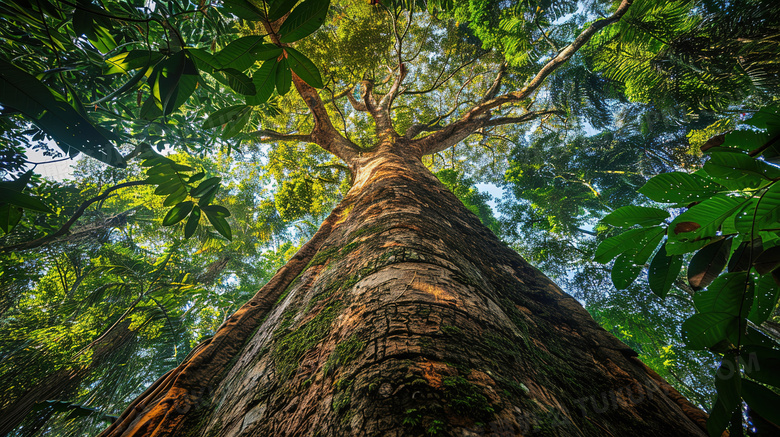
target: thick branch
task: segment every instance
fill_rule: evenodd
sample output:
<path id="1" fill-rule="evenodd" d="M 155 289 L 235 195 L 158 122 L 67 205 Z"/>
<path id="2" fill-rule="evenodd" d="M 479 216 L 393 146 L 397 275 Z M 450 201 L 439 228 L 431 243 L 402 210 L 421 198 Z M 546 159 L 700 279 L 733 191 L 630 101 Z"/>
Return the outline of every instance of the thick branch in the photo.
<path id="1" fill-rule="evenodd" d="M 120 189 L 135 186 L 146 185 L 147 181 L 132 181 L 115 185 L 107 189 L 101 194 L 82 203 L 80 207 L 75 212 L 72 217 L 55 232 L 46 236 L 30 241 L 10 246 L 0 248 L 0 252 L 4 252 L 22 250 L 27 250 L 39 247 L 51 242 L 61 236 L 65 235 L 73 225 L 84 213 L 88 207 L 94 203 L 104 200 L 113 192 Z"/>
<path id="2" fill-rule="evenodd" d="M 313 142 L 349 164 L 358 156 L 360 151 L 359 147 L 346 138 L 334 127 L 323 102 L 316 89 L 308 84 L 292 71 L 292 81 L 299 94 L 313 115 L 314 121 L 314 127 L 310 135 L 311 139 L 309 141 Z M 263 24 L 273 43 L 281 47 L 288 46 L 280 42 L 277 34 L 271 23 L 264 20 Z"/>
<path id="3" fill-rule="evenodd" d="M 546 64 L 542 68 L 529 83 L 519 90 L 496 97 L 483 102 L 473 107 L 458 120 L 454 122 L 446 128 L 415 141 L 413 145 L 424 155 L 430 154 L 443 149 L 441 145 L 446 144 L 450 145 L 455 144 L 450 136 L 465 138 L 469 134 L 464 134 L 469 128 L 473 129 L 480 124 L 474 122 L 482 117 L 492 109 L 504 104 L 512 104 L 527 98 L 533 94 L 550 74 L 567 61 L 599 31 L 605 27 L 620 20 L 632 4 L 633 0 L 623 0 L 616 11 L 609 17 L 595 22 L 577 36 L 573 42 L 565 48 Z"/>

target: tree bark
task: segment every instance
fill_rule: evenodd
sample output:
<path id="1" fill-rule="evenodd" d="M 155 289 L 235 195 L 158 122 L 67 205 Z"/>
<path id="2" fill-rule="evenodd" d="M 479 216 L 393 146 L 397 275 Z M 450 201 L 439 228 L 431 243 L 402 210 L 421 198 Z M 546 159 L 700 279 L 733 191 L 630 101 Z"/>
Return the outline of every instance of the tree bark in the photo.
<path id="1" fill-rule="evenodd" d="M 149 390 L 103 435 L 284 436 L 538 435 L 549 436 L 704 436 L 706 416 L 637 359 L 635 352 L 597 325 L 581 305 L 499 240 L 414 157 L 409 157 L 402 138 L 352 162 L 354 186 L 308 245 L 281 272 L 287 279 L 275 279 L 252 299 L 278 302 L 248 319 L 239 311 L 204 349 Z M 221 336 L 240 346 L 225 349 L 211 345 Z"/>

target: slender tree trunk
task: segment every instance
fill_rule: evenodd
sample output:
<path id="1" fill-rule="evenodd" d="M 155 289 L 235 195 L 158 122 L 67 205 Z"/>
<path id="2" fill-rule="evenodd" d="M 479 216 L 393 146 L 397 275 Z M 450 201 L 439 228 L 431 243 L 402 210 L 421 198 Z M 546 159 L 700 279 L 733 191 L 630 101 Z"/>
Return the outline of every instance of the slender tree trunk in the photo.
<path id="1" fill-rule="evenodd" d="M 398 149 L 381 149 L 371 156 L 354 161 L 354 187 L 310 242 L 239 312 L 193 358 L 149 389 L 104 435 L 284 436 L 542 435 L 547 436 L 703 436 L 706 416 L 636 358 L 636 353 L 597 325 L 581 305 L 497 239 L 414 157 L 403 157 Z"/>

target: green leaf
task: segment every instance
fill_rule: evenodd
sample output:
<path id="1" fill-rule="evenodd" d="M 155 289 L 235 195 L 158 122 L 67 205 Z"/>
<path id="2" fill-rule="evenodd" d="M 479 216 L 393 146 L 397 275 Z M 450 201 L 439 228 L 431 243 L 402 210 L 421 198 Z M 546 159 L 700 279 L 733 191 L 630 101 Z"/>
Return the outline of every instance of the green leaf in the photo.
<path id="1" fill-rule="evenodd" d="M 753 296 L 753 282 L 746 272 L 739 272 L 737 273 L 729 273 L 722 275 L 717 278 L 708 286 L 706 290 L 695 293 L 693 300 L 696 308 L 699 312 L 706 313 L 712 312 L 725 313 L 740 317 L 746 316 L 752 304 Z"/>
<path id="2" fill-rule="evenodd" d="M 236 16 L 243 19 L 251 21 L 261 21 L 264 17 L 263 12 L 247 0 L 223 0 L 222 4 L 224 9 Z"/>
<path id="3" fill-rule="evenodd" d="M 686 344 L 690 349 L 697 350 L 706 349 L 714 346 L 718 343 L 729 338 L 738 329 L 739 321 L 737 317 L 727 313 L 698 313 L 688 318 L 682 325 L 682 335 Z"/>
<path id="4" fill-rule="evenodd" d="M 206 179 L 202 182 L 196 187 L 190 191 L 190 195 L 195 198 L 199 198 L 210 188 L 216 186 L 220 183 L 221 179 L 220 177 L 214 177 Z"/>
<path id="5" fill-rule="evenodd" d="M 728 271 L 731 272 L 747 271 L 755 257 L 763 251 L 762 239 L 760 237 L 753 240 L 752 244 L 747 241 L 743 241 L 732 254 L 727 267 Z"/>
<path id="6" fill-rule="evenodd" d="M 203 49 L 193 48 L 186 48 L 187 51 L 190 57 L 195 63 L 198 69 L 198 70 L 207 72 L 210 74 L 215 70 L 223 68 L 223 65 L 217 60 L 215 56 Z"/>
<path id="7" fill-rule="evenodd" d="M 741 372 L 734 355 L 727 355 L 723 357 L 720 367 L 716 372 L 715 385 L 717 390 L 718 398 L 723 404 L 724 408 L 730 413 L 735 411 L 741 404 Z"/>
<path id="8" fill-rule="evenodd" d="M 760 132 L 753 130 L 735 130 L 725 135 L 724 142 L 721 146 L 722 147 L 741 149 L 749 152 L 763 145 L 770 139 L 770 135 L 766 132 Z"/>
<path id="9" fill-rule="evenodd" d="M 183 185 L 181 181 L 177 178 L 170 181 L 160 185 L 155 189 L 154 194 L 157 195 L 167 195 L 175 192 L 180 189 Z"/>
<path id="10" fill-rule="evenodd" d="M 186 199 L 187 195 L 187 190 L 185 185 L 179 184 L 177 190 L 168 195 L 168 197 L 163 201 L 163 206 L 168 207 L 176 204 Z"/>
<path id="11" fill-rule="evenodd" d="M 292 9 L 299 0 L 277 0 L 275 1 L 271 1 L 268 10 L 268 17 L 267 17 L 269 21 L 275 21 L 279 19 L 292 10 Z"/>
<path id="12" fill-rule="evenodd" d="M 213 200 L 217 191 L 218 191 L 219 187 L 217 184 L 208 188 L 200 197 L 198 203 L 200 207 L 208 206 Z"/>
<path id="13" fill-rule="evenodd" d="M 2 229 L 4 233 L 8 233 L 18 224 L 21 219 L 24 211 L 20 208 L 14 207 L 7 203 L 0 203 L 0 229 Z"/>
<path id="14" fill-rule="evenodd" d="M 330 0 L 304 0 L 301 4 L 296 7 L 290 14 L 279 29 L 280 42 L 285 43 L 289 43 L 294 42 L 311 34 L 321 27 L 325 20 L 330 3 Z"/>
<path id="15" fill-rule="evenodd" d="M 231 68 L 243 72 L 253 65 L 257 61 L 262 61 L 277 57 L 282 53 L 282 49 L 275 45 L 264 43 L 264 36 L 246 36 L 233 41 L 215 55 L 215 59 L 221 64 L 222 68 Z"/>
<path id="16" fill-rule="evenodd" d="M 745 375 L 759 382 L 780 388 L 780 350 L 762 346 L 747 345 L 743 348 L 741 354 L 745 371 Z"/>
<path id="17" fill-rule="evenodd" d="M 124 168 L 126 164 L 124 159 L 107 137 L 88 120 L 80 115 L 72 106 L 65 102 L 56 99 L 49 88 L 32 76 L 0 58 L 0 103 L 6 108 L 12 108 L 20 112 L 55 140 L 66 153 L 72 148 L 112 166 Z"/>
<path id="18" fill-rule="evenodd" d="M 111 57 L 105 61 L 109 65 L 104 74 L 108 75 L 120 73 L 127 74 L 134 70 L 146 68 L 153 65 L 161 59 L 162 55 L 158 52 L 146 50 L 131 50 Z"/>
<path id="19" fill-rule="evenodd" d="M 649 228 L 631 229 L 616 236 L 608 238 L 601 242 L 597 249 L 593 260 L 600 263 L 606 263 L 613 259 L 622 253 L 633 249 L 635 246 L 631 244 L 634 241 L 641 240 L 649 235 L 657 235 L 659 228 L 657 227 Z"/>
<path id="20" fill-rule="evenodd" d="M 774 183 L 761 195 L 755 214 L 755 215 L 759 229 L 773 228 L 778 226 L 772 226 L 780 220 L 780 183 Z"/>
<path id="21" fill-rule="evenodd" d="M 190 214 L 194 206 L 192 201 L 186 201 L 178 204 L 168 211 L 162 222 L 162 226 L 171 226 L 177 224 Z"/>
<path id="22" fill-rule="evenodd" d="M 248 122 L 250 118 L 251 114 L 251 107 L 247 106 L 235 121 L 226 124 L 221 135 L 221 139 L 227 139 L 231 138 L 241 132 Z"/>
<path id="23" fill-rule="evenodd" d="M 720 400 L 720 398 L 716 397 L 711 411 L 707 421 L 707 430 L 709 437 L 721 437 L 722 433 L 727 427 L 731 418 L 731 414 L 726 409 L 726 408 Z"/>
<path id="24" fill-rule="evenodd" d="M 762 252 L 755 258 L 754 267 L 759 274 L 764 275 L 777 268 L 780 267 L 780 246 L 775 246 L 767 249 Z"/>
<path id="25" fill-rule="evenodd" d="M 618 227 L 630 227 L 635 225 L 648 226 L 657 225 L 670 216 L 667 211 L 657 208 L 630 205 L 619 208 L 606 216 L 601 221 L 602 223 Z"/>
<path id="26" fill-rule="evenodd" d="M 6 203 L 27 209 L 45 213 L 54 213 L 51 209 L 39 199 L 37 198 L 9 188 L 7 187 L 8 182 L 0 182 L 0 202 Z"/>
<path id="27" fill-rule="evenodd" d="M 749 320 L 757 325 L 761 324 L 769 318 L 773 311 L 777 306 L 780 295 L 780 288 L 774 282 L 773 278 L 769 275 L 764 275 L 757 280 L 755 286 L 755 293 L 754 302 L 747 317 Z"/>
<path id="28" fill-rule="evenodd" d="M 157 64 L 153 73 L 155 79 L 152 85 L 153 95 L 163 115 L 169 115 L 184 103 L 194 91 L 197 85 L 198 77 L 198 71 L 196 65 L 189 57 L 187 51 L 180 51 Z"/>
<path id="29" fill-rule="evenodd" d="M 677 278 L 680 272 L 682 265 L 682 256 L 678 255 L 668 255 L 666 252 L 666 244 L 663 244 L 651 261 L 648 273 L 648 280 L 650 289 L 657 295 L 664 299 L 670 290 L 674 282 Z"/>
<path id="30" fill-rule="evenodd" d="M 321 76 L 319 71 L 312 61 L 302 54 L 293 48 L 288 47 L 284 49 L 287 52 L 289 65 L 293 72 L 306 83 L 315 88 L 322 88 L 323 84 Z"/>
<path id="31" fill-rule="evenodd" d="M 210 115 L 209 116 L 203 126 L 204 129 L 210 129 L 234 121 L 240 117 L 249 106 L 245 105 L 236 105 L 220 109 Z"/>
<path id="32" fill-rule="evenodd" d="M 695 289 L 700 289 L 705 287 L 713 281 L 720 273 L 726 265 L 732 241 L 731 237 L 718 240 L 706 246 L 697 252 L 693 257 L 688 267 L 688 280 L 691 286 Z"/>
<path id="33" fill-rule="evenodd" d="M 228 69 L 219 70 L 219 72 L 225 75 L 227 79 L 228 86 L 239 94 L 246 95 L 256 95 L 256 88 L 251 78 L 250 78 L 245 74 L 237 70 L 228 68 Z"/>
<path id="34" fill-rule="evenodd" d="M 671 172 L 658 175 L 650 179 L 638 192 L 657 202 L 680 204 L 686 204 L 707 199 L 725 188 L 697 175 L 678 172 Z"/>
<path id="35" fill-rule="evenodd" d="M 260 69 L 255 72 L 253 76 L 253 80 L 257 93 L 254 97 L 247 98 L 247 104 L 252 105 L 258 105 L 267 101 L 275 89 L 276 80 L 277 60 L 274 58 L 263 63 Z"/>
<path id="36" fill-rule="evenodd" d="M 775 424 L 780 423 L 780 411 L 777 407 L 780 403 L 780 396 L 764 386 L 745 379 L 742 383 L 742 396 L 748 406 L 759 414 L 763 418 Z"/>
<path id="37" fill-rule="evenodd" d="M 229 225 L 225 219 L 221 214 L 204 210 L 204 214 L 205 213 L 209 221 L 218 233 L 227 239 L 232 241 L 232 234 L 231 229 Z"/>
<path id="38" fill-rule="evenodd" d="M 231 215 L 228 209 L 222 206 L 216 205 L 207 205 L 200 208 L 205 212 L 211 213 L 215 215 L 223 217 L 227 217 Z"/>
<path id="39" fill-rule="evenodd" d="M 633 260 L 634 253 L 629 252 L 625 252 L 616 259 L 612 267 L 611 274 L 611 278 L 616 289 L 621 290 L 626 289 L 637 278 L 643 267 L 642 265 L 636 265 Z"/>
<path id="40" fill-rule="evenodd" d="M 188 239 L 194 234 L 197 228 L 201 216 L 201 212 L 199 206 L 194 206 L 190 215 L 185 225 L 185 238 Z"/>
<path id="41" fill-rule="evenodd" d="M 690 240 L 697 237 L 714 236 L 723 222 L 741 208 L 743 204 L 747 202 L 747 199 L 740 197 L 731 197 L 720 194 L 712 197 L 692 207 L 674 219 L 669 227 L 669 236 L 670 240 Z"/>
<path id="42" fill-rule="evenodd" d="M 755 188 L 770 181 L 774 178 L 780 176 L 780 170 L 746 154 L 739 151 L 714 151 L 710 153 L 710 160 L 704 165 L 703 170 L 712 177 L 717 178 L 719 183 L 733 189 Z"/>
<path id="43" fill-rule="evenodd" d="M 276 81 L 275 85 L 279 95 L 284 95 L 289 91 L 291 86 L 292 74 L 287 60 L 283 58 L 278 64 L 276 72 Z"/>

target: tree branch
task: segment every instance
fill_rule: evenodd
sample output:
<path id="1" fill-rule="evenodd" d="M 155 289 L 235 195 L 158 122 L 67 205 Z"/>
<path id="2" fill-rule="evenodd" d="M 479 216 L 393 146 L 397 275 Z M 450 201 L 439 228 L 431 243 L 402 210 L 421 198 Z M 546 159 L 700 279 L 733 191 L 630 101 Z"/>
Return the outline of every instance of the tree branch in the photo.
<path id="1" fill-rule="evenodd" d="M 257 130 L 251 134 L 255 139 L 262 142 L 271 141 L 291 141 L 310 142 L 314 142 L 311 134 L 286 134 L 274 131 L 275 130 Z"/>
<path id="2" fill-rule="evenodd" d="M 342 135 L 333 125 L 326 108 L 316 89 L 308 84 L 292 71 L 292 81 L 299 94 L 313 115 L 314 121 L 314 127 L 310 135 L 311 141 L 349 164 L 360 154 L 360 148 Z M 264 19 L 263 24 L 273 43 L 283 48 L 288 45 L 280 42 L 279 37 L 271 23 Z"/>
<path id="3" fill-rule="evenodd" d="M 473 107 L 458 120 L 449 125 L 444 129 L 417 140 L 412 144 L 423 156 L 441 150 L 443 145 L 451 146 L 455 137 L 462 139 L 468 136 L 466 132 L 479 126 L 478 120 L 492 109 L 502 105 L 515 103 L 525 99 L 533 94 L 550 74 L 567 61 L 599 31 L 605 27 L 620 20 L 632 4 L 633 0 L 623 0 L 615 12 L 610 17 L 596 21 L 576 37 L 574 41 L 543 66 L 530 82 L 520 90 L 502 95 L 485 101 Z"/>
<path id="4" fill-rule="evenodd" d="M 105 200 L 111 193 L 120 189 L 135 186 L 146 185 L 147 181 L 132 181 L 115 185 L 107 189 L 101 194 L 82 203 L 80 207 L 75 211 L 73 215 L 65 224 L 52 234 L 30 241 L 0 248 L 0 252 L 6 252 L 20 250 L 28 250 L 42 246 L 66 234 L 73 225 L 84 213 L 88 207 L 94 203 Z"/>

